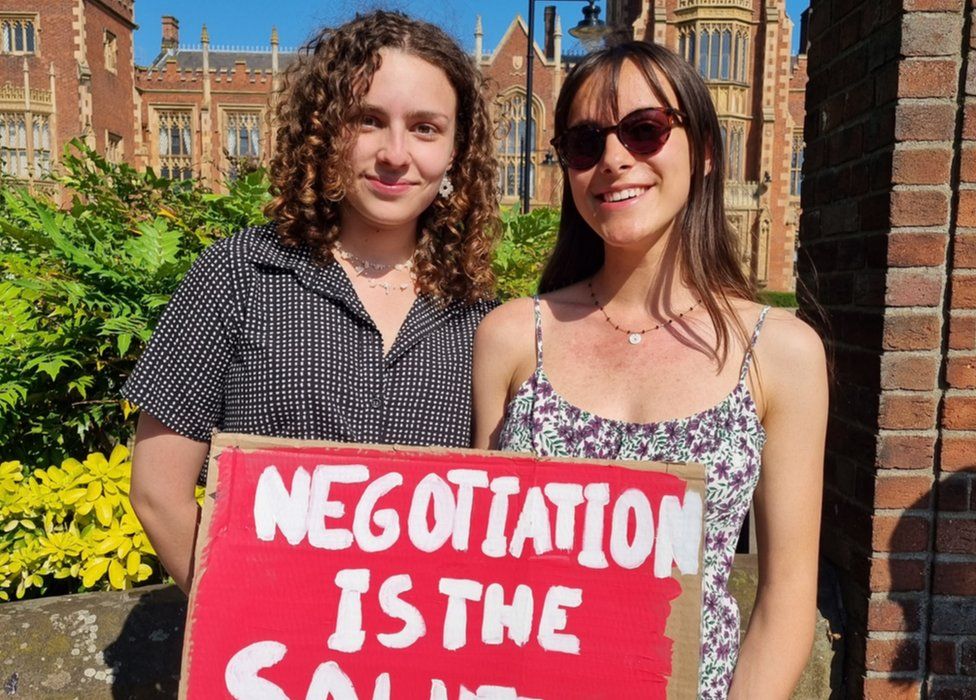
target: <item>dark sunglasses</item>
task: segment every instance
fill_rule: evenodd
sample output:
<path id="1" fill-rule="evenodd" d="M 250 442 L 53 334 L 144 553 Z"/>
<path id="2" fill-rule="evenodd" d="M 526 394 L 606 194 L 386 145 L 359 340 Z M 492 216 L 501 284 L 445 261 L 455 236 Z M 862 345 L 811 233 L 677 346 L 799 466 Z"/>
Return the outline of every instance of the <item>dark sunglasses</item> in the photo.
<path id="1" fill-rule="evenodd" d="M 607 134 L 615 133 L 621 144 L 633 154 L 645 156 L 654 155 L 662 149 L 668 140 L 671 130 L 685 118 L 684 113 L 670 107 L 663 108 L 656 107 L 636 110 L 627 115 L 616 124 L 604 128 L 591 124 L 582 124 L 571 128 L 551 140 L 563 165 L 574 170 L 587 170 L 597 165 L 604 154 Z"/>

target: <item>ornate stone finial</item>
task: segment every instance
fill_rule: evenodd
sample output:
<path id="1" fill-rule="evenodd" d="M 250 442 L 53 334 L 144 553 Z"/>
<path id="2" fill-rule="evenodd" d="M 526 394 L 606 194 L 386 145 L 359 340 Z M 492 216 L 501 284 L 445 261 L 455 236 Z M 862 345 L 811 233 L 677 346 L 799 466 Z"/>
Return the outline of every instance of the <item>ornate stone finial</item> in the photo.
<path id="1" fill-rule="evenodd" d="M 201 36 L 201 42 L 207 44 L 208 44 L 210 40 L 208 31 L 205 23 L 202 27 Z"/>
<path id="2" fill-rule="evenodd" d="M 482 21 L 481 15 L 477 15 L 476 18 L 475 36 L 483 36 L 483 32 Z"/>
<path id="3" fill-rule="evenodd" d="M 270 43 L 275 46 L 279 44 L 279 37 L 277 28 L 273 24 L 271 35 L 271 39 Z"/>

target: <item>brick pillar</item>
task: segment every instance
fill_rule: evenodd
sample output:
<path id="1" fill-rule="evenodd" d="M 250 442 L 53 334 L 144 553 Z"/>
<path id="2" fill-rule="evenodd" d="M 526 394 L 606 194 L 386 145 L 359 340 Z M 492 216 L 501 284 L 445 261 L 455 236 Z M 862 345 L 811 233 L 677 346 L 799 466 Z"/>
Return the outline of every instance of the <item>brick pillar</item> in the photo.
<path id="1" fill-rule="evenodd" d="M 976 383 L 976 36 L 972 25 L 976 0 L 812 0 L 805 134 L 807 144 L 802 195 L 800 278 L 814 290 L 831 323 L 835 373 L 825 470 L 824 557 L 839 573 L 845 613 L 847 697 L 948 699 L 976 696 Z"/>

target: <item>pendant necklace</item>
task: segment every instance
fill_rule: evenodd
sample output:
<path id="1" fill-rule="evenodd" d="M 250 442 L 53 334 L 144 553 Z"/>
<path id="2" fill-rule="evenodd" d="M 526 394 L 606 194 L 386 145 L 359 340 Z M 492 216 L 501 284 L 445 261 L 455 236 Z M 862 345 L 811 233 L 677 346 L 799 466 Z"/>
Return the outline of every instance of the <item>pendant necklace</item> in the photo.
<path id="1" fill-rule="evenodd" d="M 350 264 L 357 275 L 366 281 L 367 285 L 371 288 L 382 288 L 387 295 L 392 291 L 405 291 L 412 285 L 406 282 L 402 283 L 385 282 L 371 277 L 365 276 L 371 271 L 383 272 L 394 271 L 400 271 L 409 273 L 412 281 L 413 257 L 401 263 L 391 264 L 378 263 L 364 259 L 350 252 L 343 247 L 338 239 L 333 244 L 334 251 L 341 258 Z"/>
<path id="2" fill-rule="evenodd" d="M 671 318 L 666 321 L 641 330 L 631 330 L 622 328 L 611 320 L 604 307 L 598 300 L 592 286 L 592 281 L 587 282 L 591 298 L 596 306 L 599 308 L 607 323 L 617 330 L 627 335 L 628 342 L 632 345 L 637 345 L 641 343 L 645 333 L 656 330 L 660 328 L 671 324 L 696 308 L 701 304 L 701 299 L 696 300 L 694 304 L 686 310 L 680 313 L 675 318 Z"/>

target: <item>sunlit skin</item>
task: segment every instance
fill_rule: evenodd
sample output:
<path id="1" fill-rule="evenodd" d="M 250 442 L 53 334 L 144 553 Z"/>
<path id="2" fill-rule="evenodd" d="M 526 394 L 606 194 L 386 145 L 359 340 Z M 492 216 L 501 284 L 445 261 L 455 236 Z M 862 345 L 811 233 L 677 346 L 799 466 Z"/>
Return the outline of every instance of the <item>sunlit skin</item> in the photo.
<path id="1" fill-rule="evenodd" d="M 544 370 L 554 390 L 568 403 L 594 415 L 634 423 L 648 423 L 689 416 L 718 405 L 736 385 L 747 342 L 732 333 L 726 363 L 717 361 L 715 327 L 701 306 L 679 318 L 700 296 L 681 274 L 677 224 L 690 195 L 692 170 L 688 134 L 678 125 L 661 151 L 653 155 L 634 154 L 623 147 L 615 133 L 608 134 L 604 155 L 592 169 L 567 171 L 566 181 L 581 216 L 604 242 L 604 264 L 590 279 L 541 295 Z M 783 699 L 790 697 L 808 657 L 814 631 L 820 510 L 828 392 L 823 344 L 816 332 L 788 311 L 773 308 L 768 314 L 746 382 L 766 434 L 759 482 L 753 500 L 759 550 L 759 581 L 756 602 L 740 651 L 728 698 L 732 700 Z M 481 323 L 474 343 L 475 448 L 497 448 L 508 402 L 536 370 L 533 300 L 516 298 L 495 310 Z M 573 99 L 567 126 L 589 121 L 601 127 L 612 125 L 635 109 L 663 106 L 635 65 L 623 63 L 618 85 L 619 114 L 610 114 L 599 81 L 584 83 Z M 762 306 L 746 299 L 731 299 L 727 320 L 750 330 L 756 325 Z M 608 324 L 591 297 L 588 280 L 616 325 L 635 330 L 675 322 L 647 332 L 638 345 L 629 345 L 625 335 Z M 639 196 L 617 203 L 604 202 L 606 192 L 637 188 Z M 670 106 L 680 107 L 669 85 L 665 96 Z"/>

